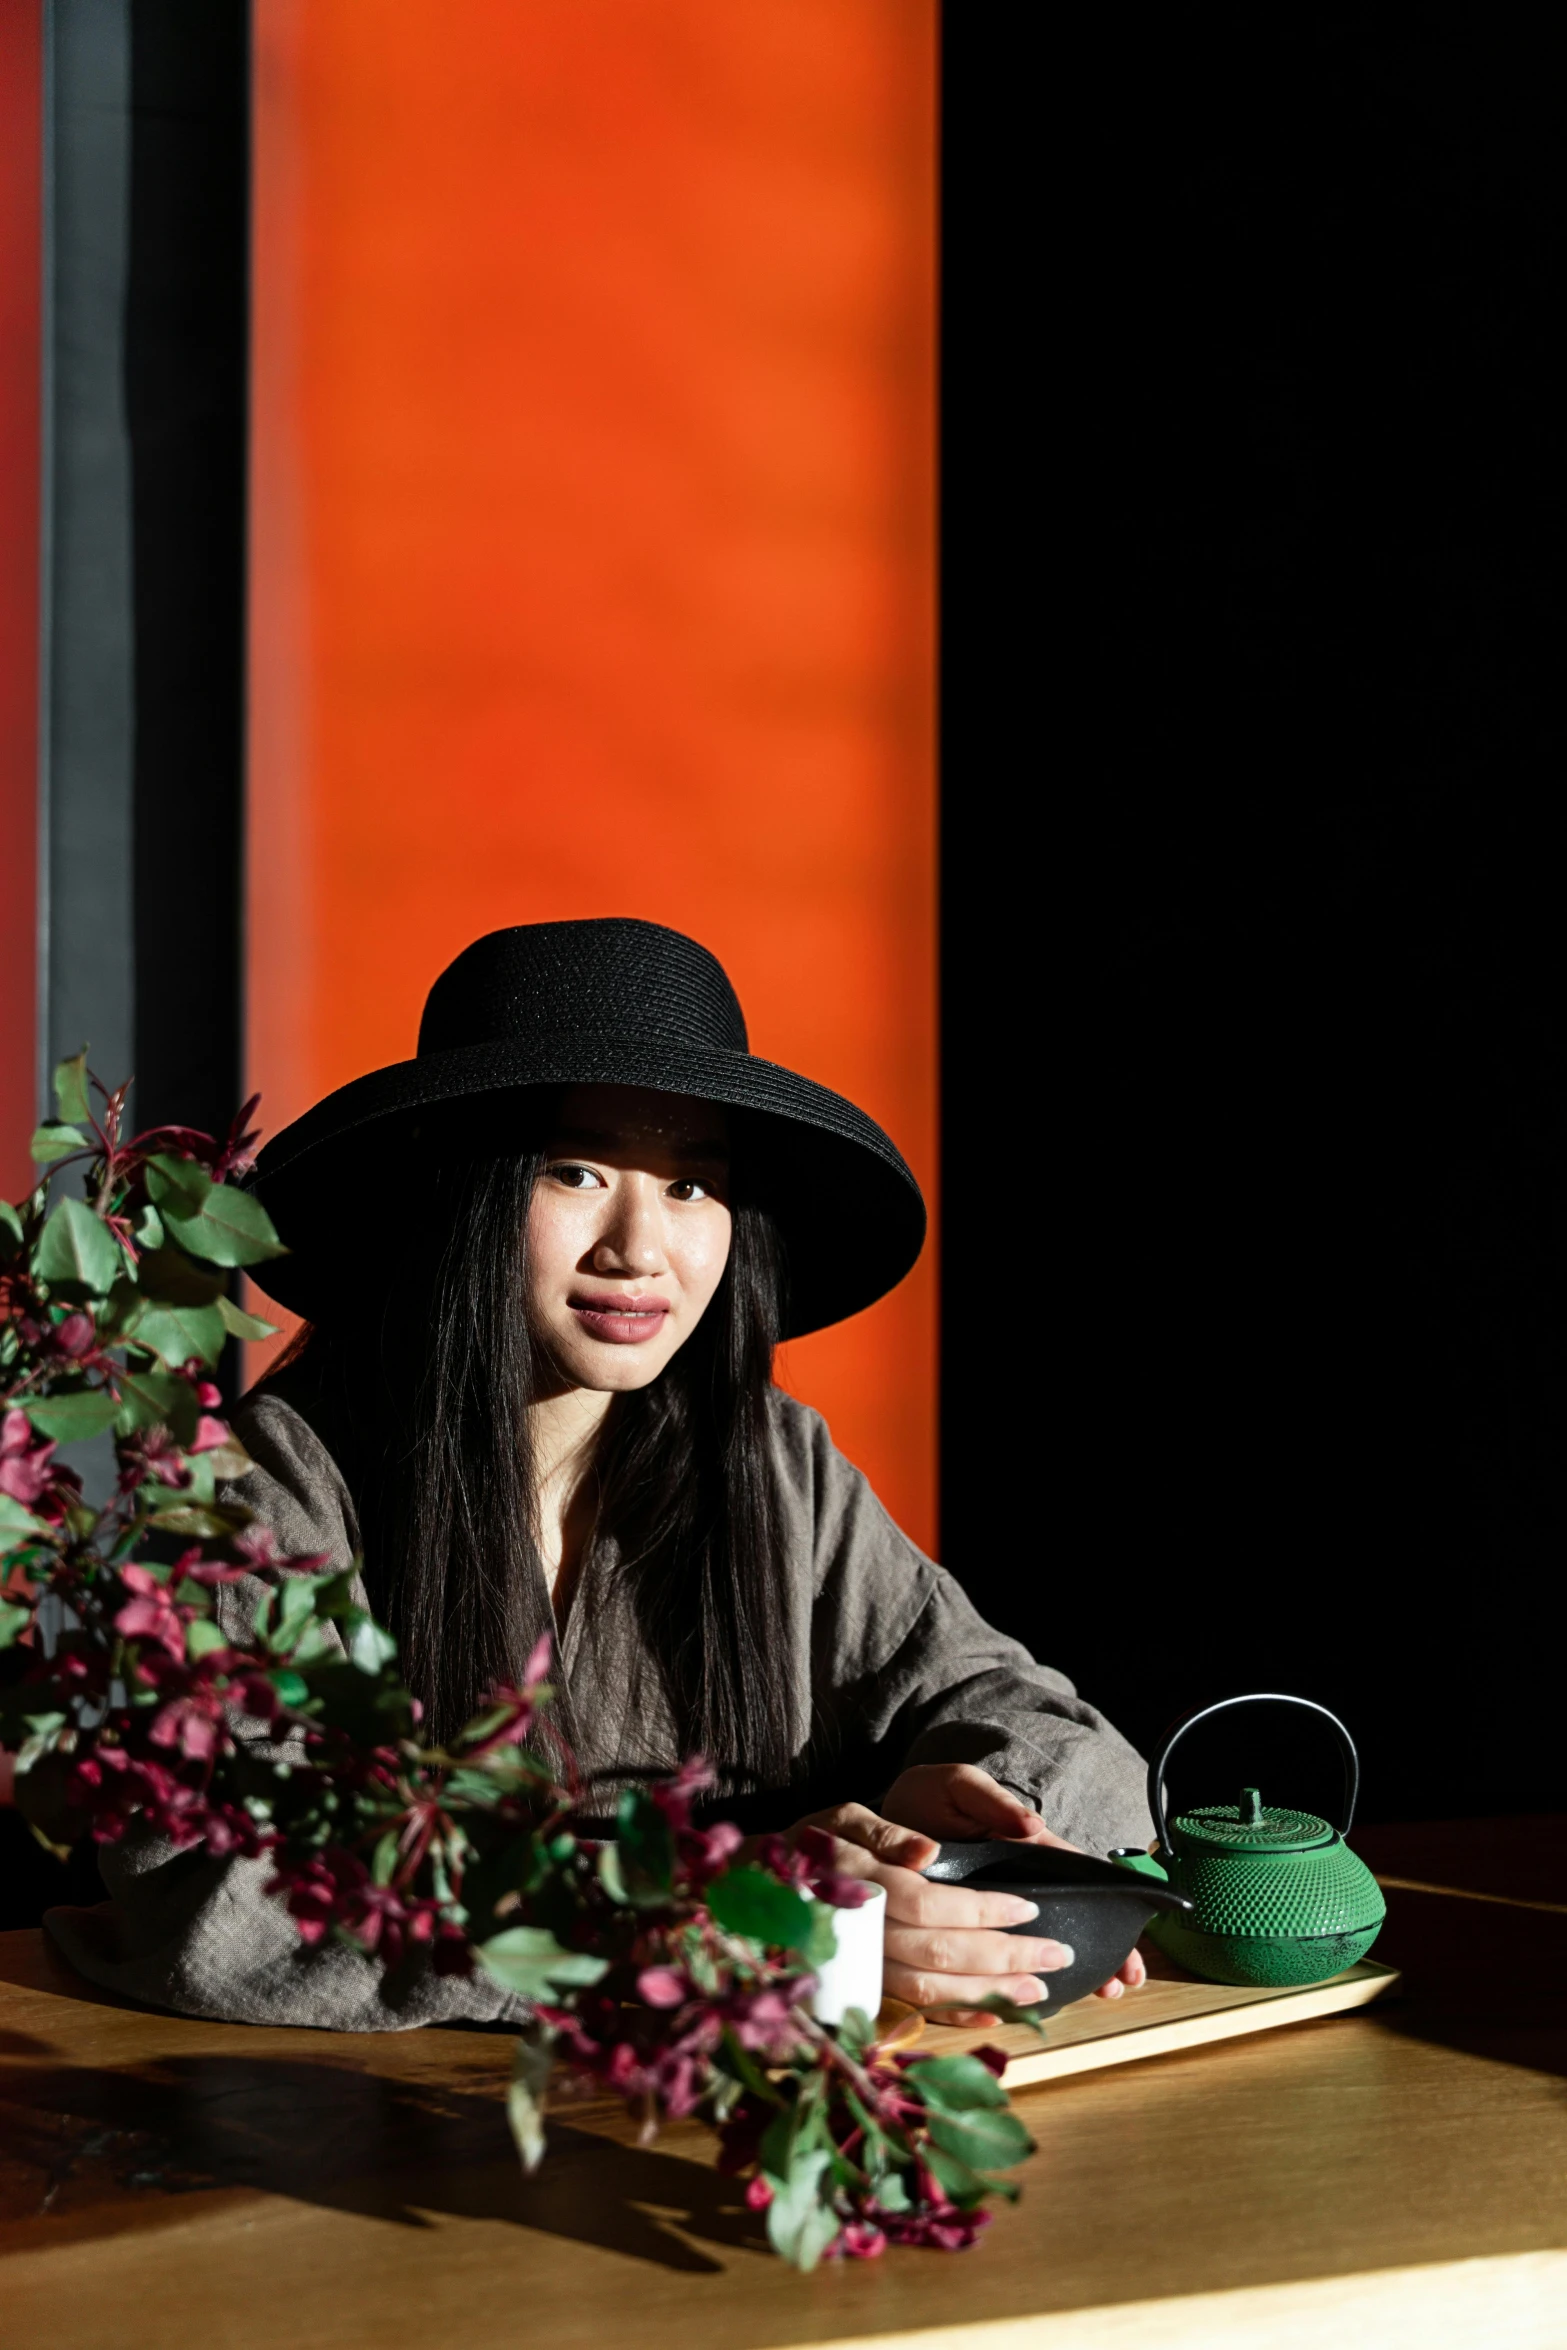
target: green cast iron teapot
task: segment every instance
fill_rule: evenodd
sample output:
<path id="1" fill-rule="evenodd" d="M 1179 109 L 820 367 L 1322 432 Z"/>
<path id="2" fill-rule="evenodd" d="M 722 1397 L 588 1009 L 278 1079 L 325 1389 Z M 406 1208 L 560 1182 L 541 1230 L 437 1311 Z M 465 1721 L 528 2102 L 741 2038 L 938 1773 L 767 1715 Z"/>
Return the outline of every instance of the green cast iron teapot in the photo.
<path id="1" fill-rule="evenodd" d="M 1279 1987 L 1320 1982 L 1366 1956 L 1385 1918 L 1385 1903 L 1373 1874 L 1345 1843 L 1358 1795 L 1359 1759 L 1348 1730 L 1330 1711 L 1308 1699 L 1260 1692 L 1199 1708 L 1175 1724 L 1148 1774 L 1149 1807 L 1159 1836 L 1154 1858 L 1128 1847 L 1111 1853 L 1111 1860 L 1135 1873 L 1160 1879 L 1191 1898 L 1191 1911 L 1156 1914 L 1147 1933 L 1172 1959 L 1204 1979 L 1231 1984 Z M 1238 1803 L 1198 1806 L 1167 1818 L 1165 1772 L 1178 1744 L 1194 1726 L 1236 1706 L 1258 1703 L 1298 1705 L 1331 1725 L 1338 1738 L 1344 1773 L 1343 1824 L 1337 1828 L 1313 1814 L 1263 1804 L 1256 1787 L 1243 1788 Z"/>

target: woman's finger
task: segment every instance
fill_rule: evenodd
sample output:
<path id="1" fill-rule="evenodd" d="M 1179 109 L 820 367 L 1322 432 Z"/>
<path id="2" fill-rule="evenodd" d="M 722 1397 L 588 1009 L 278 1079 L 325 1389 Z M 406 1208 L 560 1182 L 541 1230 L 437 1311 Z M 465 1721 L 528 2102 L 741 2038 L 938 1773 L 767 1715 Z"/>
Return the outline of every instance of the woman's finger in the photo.
<path id="1" fill-rule="evenodd" d="M 880 1857 L 873 1848 L 835 1836 L 833 1866 L 842 1874 L 882 1886 L 886 1892 L 888 1921 L 941 1928 L 1002 1929 L 1031 1922 L 1038 1914 L 1038 1903 L 1022 1896 L 931 1883 L 911 1868 Z M 833 1815 L 823 1815 L 805 1825 L 817 1826 Z M 913 1837 L 915 1844 L 929 1843 L 928 1839 Z"/>
<path id="2" fill-rule="evenodd" d="M 1096 1995 L 1108 1999 L 1123 1997 L 1125 1990 L 1139 1988 L 1147 1980 L 1147 1968 L 1140 1952 L 1134 1949 L 1122 1966 L 1117 1975 L 1098 1989 Z"/>
<path id="3" fill-rule="evenodd" d="M 853 1851 L 862 1851 L 883 1862 L 916 1871 L 929 1865 L 940 1850 L 939 1842 L 922 1831 L 898 1825 L 860 1804 L 848 1804 L 814 1815 L 796 1824 L 794 1835 L 804 1826 L 823 1830 Z M 846 1873 L 866 1873 L 845 1860 Z"/>
<path id="4" fill-rule="evenodd" d="M 1047 1997 L 1047 1980 L 1028 1975 L 953 1975 L 909 1967 L 890 1959 L 884 1968 L 884 1987 L 887 1995 L 923 2009 L 951 2004 L 978 2006 L 984 2000 L 1000 1995 L 1020 2005 L 1034 2005 Z"/>
<path id="5" fill-rule="evenodd" d="M 934 1884 L 904 1869 L 877 1869 L 872 1873 L 886 1886 L 888 1927 L 905 1926 L 944 1931 L 985 1929 L 1000 1930 L 1031 1923 L 1039 1914 L 1039 1903 L 1021 1895 L 971 1889 L 967 1886 Z"/>
<path id="6" fill-rule="evenodd" d="M 1070 1946 L 1052 1939 L 983 1931 L 944 1932 L 888 1926 L 885 1943 L 887 1958 L 922 1973 L 1003 1976 L 1025 1971 L 1037 1974 L 1058 1971 L 1073 1964 L 1074 1954 Z"/>

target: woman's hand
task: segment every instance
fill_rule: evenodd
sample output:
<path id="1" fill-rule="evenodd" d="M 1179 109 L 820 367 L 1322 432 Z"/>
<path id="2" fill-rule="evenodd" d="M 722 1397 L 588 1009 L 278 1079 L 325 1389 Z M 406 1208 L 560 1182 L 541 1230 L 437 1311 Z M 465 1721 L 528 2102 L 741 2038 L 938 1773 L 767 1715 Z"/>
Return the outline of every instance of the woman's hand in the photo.
<path id="1" fill-rule="evenodd" d="M 903 1772 L 884 1797 L 883 1816 L 890 1821 L 940 1839 L 970 1841 L 997 1838 L 1044 1844 L 1071 1851 L 1080 1850 L 1049 1830 L 1041 1815 L 977 1765 L 917 1765 Z M 1146 1967 L 1140 1953 L 1134 1949 L 1116 1976 L 1098 1989 L 1097 1996 L 1113 2000 L 1146 1981 Z"/>
<path id="2" fill-rule="evenodd" d="M 1067 1850 L 1078 1850 L 1049 1829 L 1040 1814 L 978 1766 L 966 1764 L 916 1765 L 902 1772 L 883 1800 L 883 1817 L 938 1839 L 973 1841 L 997 1838 L 1044 1844 Z"/>
<path id="3" fill-rule="evenodd" d="M 887 1995 L 922 2008 L 977 2001 L 998 1994 L 1025 2006 L 1046 1997 L 1049 1974 L 1071 1963 L 1070 1949 L 1054 1940 L 1002 1931 L 1037 1916 L 1037 1904 L 1013 1895 L 928 1883 L 918 1872 L 937 1856 L 939 1838 L 894 1822 L 857 1804 L 832 1808 L 798 1824 L 822 1829 L 836 1839 L 835 1866 L 843 1873 L 882 1885 L 887 1898 L 883 1984 Z"/>

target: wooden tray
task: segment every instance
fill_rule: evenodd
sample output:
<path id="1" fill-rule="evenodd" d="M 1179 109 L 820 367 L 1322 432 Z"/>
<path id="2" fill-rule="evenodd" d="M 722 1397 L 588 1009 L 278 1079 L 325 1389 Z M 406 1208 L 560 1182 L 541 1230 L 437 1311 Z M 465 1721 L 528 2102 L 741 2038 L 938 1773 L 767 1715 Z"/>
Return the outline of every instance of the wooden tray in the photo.
<path id="1" fill-rule="evenodd" d="M 1004 2049 L 1010 2057 L 1004 2079 L 1009 2090 L 1057 2081 L 1090 2070 L 1174 2052 L 1363 2007 L 1389 1994 L 1400 1981 L 1399 1970 L 1369 1959 L 1324 1982 L 1288 1989 L 1235 1987 L 1204 1982 L 1183 1973 L 1154 1953 L 1149 1953 L 1150 1981 L 1118 2002 L 1089 1998 L 1075 2003 L 1047 2024 L 1048 2041 L 1041 2045 L 1025 2027 L 998 2025 L 986 2030 L 948 2028 L 928 2019 L 917 2040 L 921 2054 L 960 2053 L 986 2044 Z M 896 2044 L 910 2046 L 910 2039 L 900 2031 Z"/>

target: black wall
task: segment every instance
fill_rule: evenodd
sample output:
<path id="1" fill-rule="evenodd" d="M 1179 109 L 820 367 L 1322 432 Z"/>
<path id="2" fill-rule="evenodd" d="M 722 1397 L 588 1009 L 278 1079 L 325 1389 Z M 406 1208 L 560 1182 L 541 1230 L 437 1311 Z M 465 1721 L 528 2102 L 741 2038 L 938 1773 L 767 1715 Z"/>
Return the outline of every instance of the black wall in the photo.
<path id="1" fill-rule="evenodd" d="M 945 604 L 945 1555 L 992 1614 L 1065 1669 L 1145 1746 L 1177 1709 L 1242 1686 L 1296 1689 L 1343 1708 L 1366 1750 L 1368 1817 L 1531 1810 L 1566 1802 L 1555 1631 L 1567 1536 L 1567 463 L 1567 78 L 1545 16 L 1383 35 L 1362 14 L 1124 11 L 1009 57 L 1003 12 L 948 12 Z"/>
<path id="2" fill-rule="evenodd" d="M 240 1102 L 242 1040 L 245 543 L 249 266 L 249 11 L 247 0 L 132 0 L 129 224 L 124 373 L 132 468 L 135 752 L 135 1056 L 139 1123 L 174 1121 L 224 1133 Z"/>

